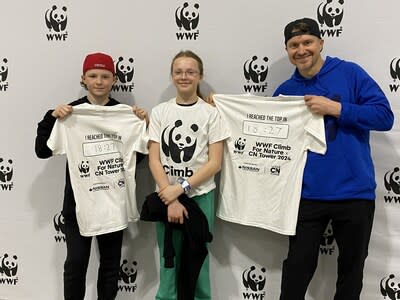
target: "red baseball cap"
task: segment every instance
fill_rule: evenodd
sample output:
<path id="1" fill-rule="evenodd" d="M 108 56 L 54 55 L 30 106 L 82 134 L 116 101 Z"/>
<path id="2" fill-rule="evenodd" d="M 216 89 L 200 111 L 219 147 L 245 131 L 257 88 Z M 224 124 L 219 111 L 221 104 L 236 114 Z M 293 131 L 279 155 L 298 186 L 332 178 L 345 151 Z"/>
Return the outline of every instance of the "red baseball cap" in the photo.
<path id="1" fill-rule="evenodd" d="M 93 53 L 87 55 L 83 63 L 83 75 L 87 71 L 91 69 L 102 69 L 110 71 L 114 76 L 115 74 L 115 70 L 114 63 L 112 57 L 106 54 L 102 53 Z"/>

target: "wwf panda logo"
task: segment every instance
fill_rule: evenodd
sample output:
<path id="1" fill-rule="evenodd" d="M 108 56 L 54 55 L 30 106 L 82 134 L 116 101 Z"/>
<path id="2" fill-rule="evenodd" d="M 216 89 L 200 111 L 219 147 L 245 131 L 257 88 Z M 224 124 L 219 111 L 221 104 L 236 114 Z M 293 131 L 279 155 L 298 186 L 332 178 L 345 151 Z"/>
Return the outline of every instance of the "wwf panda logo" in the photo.
<path id="1" fill-rule="evenodd" d="M 235 148 L 240 151 L 244 150 L 244 149 L 246 145 L 246 141 L 245 137 L 243 140 L 240 136 L 235 142 L 234 145 Z"/>
<path id="2" fill-rule="evenodd" d="M 0 274 L 4 274 L 8 277 L 12 277 L 16 275 L 18 267 L 17 259 L 17 255 L 9 256 L 6 252 L 1 259 L 0 266 Z"/>
<path id="3" fill-rule="evenodd" d="M 343 9 L 344 0 L 327 0 L 326 3 L 323 2 L 319 5 L 317 10 L 318 20 L 321 25 L 326 24 L 326 26 L 330 27 L 334 27 L 340 25 L 341 22 L 343 17 L 344 7 Z"/>
<path id="4" fill-rule="evenodd" d="M 250 288 L 251 290 L 255 292 L 263 290 L 266 282 L 266 270 L 264 267 L 260 268 L 256 268 L 255 266 L 251 266 L 250 269 L 246 269 L 242 274 L 242 278 L 243 284 L 246 288 L 246 289 Z"/>
<path id="5" fill-rule="evenodd" d="M 387 279 L 386 277 L 382 278 L 380 282 L 380 289 L 382 296 L 387 297 L 391 300 L 393 300 L 400 299 L 400 281 L 396 279 L 394 274 L 390 274 Z"/>
<path id="6" fill-rule="evenodd" d="M 136 281 L 137 273 L 137 263 L 136 261 L 132 261 L 132 262 L 128 264 L 128 260 L 126 259 L 124 259 L 120 267 L 119 275 L 119 279 L 123 281 L 123 282 L 127 284 L 131 284 L 135 282 Z"/>
<path id="7" fill-rule="evenodd" d="M 172 128 L 167 127 L 163 130 L 162 135 L 162 148 L 163 152 L 166 156 L 171 158 L 175 163 L 187 162 L 191 160 L 195 152 L 196 147 L 197 143 L 197 136 L 196 134 L 199 129 L 198 124 L 191 124 L 187 126 L 183 124 L 182 120 L 177 120 Z"/>
<path id="8" fill-rule="evenodd" d="M 78 167 L 79 171 L 83 174 L 85 174 L 89 173 L 89 162 L 87 161 L 81 161 L 81 163 L 79 163 Z"/>
<path id="9" fill-rule="evenodd" d="M 12 167 L 13 162 L 12 159 L 5 160 L 2 158 L 0 158 L 0 181 L 3 182 L 8 182 L 12 180 L 13 174 L 13 165 Z"/>
<path id="10" fill-rule="evenodd" d="M 185 2 L 182 7 L 178 7 L 175 12 L 175 17 L 176 23 L 180 31 L 183 28 L 188 31 L 196 29 L 198 25 L 199 21 L 199 5 L 200 4 L 196 3 L 193 5 L 189 5 L 189 3 Z"/>
<path id="11" fill-rule="evenodd" d="M 45 14 L 45 19 L 47 28 L 51 31 L 52 29 L 56 32 L 60 32 L 65 30 L 66 29 L 67 21 L 67 17 L 66 13 L 67 9 L 64 5 L 61 9 L 58 9 L 56 5 L 53 5 L 52 8 L 47 10 Z"/>
<path id="12" fill-rule="evenodd" d="M 268 67 L 267 63 L 268 61 L 268 57 L 262 57 L 264 58 L 260 59 L 259 60 L 257 56 L 254 56 L 250 59 L 246 60 L 243 67 L 244 69 L 244 75 L 247 81 L 251 80 L 254 83 L 260 83 L 265 81 L 268 73 Z"/>
<path id="13" fill-rule="evenodd" d="M 391 61 L 390 68 L 390 74 L 391 76 L 394 80 L 399 79 L 400 79 L 400 59 L 397 57 L 396 57 Z"/>
<path id="14" fill-rule="evenodd" d="M 387 171 L 384 177 L 384 185 L 388 192 L 393 191 L 393 193 L 398 194 L 400 194 L 400 175 L 399 171 L 400 171 L 399 167 L 396 167 L 392 170 L 394 171 Z"/>
<path id="15" fill-rule="evenodd" d="M 321 238 L 321 240 L 320 245 L 324 247 L 333 245 L 334 237 L 332 225 L 330 220 Z"/>
<path id="16" fill-rule="evenodd" d="M 61 212 L 54 215 L 53 219 L 53 223 L 55 230 L 59 233 L 65 234 L 65 225 L 64 218 Z"/>
<path id="17" fill-rule="evenodd" d="M 125 59 L 123 57 L 119 57 L 118 61 L 116 64 L 116 73 L 118 80 L 122 83 L 128 83 L 132 81 L 134 73 L 134 68 L 133 64 L 134 60 L 133 58 Z"/>
<path id="18" fill-rule="evenodd" d="M 8 62 L 7 58 L 5 58 L 2 60 L 2 64 L 0 66 L 0 82 L 5 82 L 7 80 L 8 74 L 8 66 L 6 65 Z"/>

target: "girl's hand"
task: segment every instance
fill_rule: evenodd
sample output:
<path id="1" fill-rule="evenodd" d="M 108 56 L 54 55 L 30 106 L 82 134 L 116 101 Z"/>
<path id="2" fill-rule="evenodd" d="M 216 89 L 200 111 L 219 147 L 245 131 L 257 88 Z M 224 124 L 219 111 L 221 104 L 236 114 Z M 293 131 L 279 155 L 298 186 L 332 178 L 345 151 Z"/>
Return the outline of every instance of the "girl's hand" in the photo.
<path id="1" fill-rule="evenodd" d="M 173 185 L 169 185 L 159 191 L 158 195 L 162 201 L 165 205 L 169 205 L 177 199 L 183 192 L 181 185 L 177 184 Z"/>
<path id="2" fill-rule="evenodd" d="M 183 224 L 184 222 L 184 217 L 188 218 L 188 213 L 185 207 L 176 199 L 176 200 L 171 203 L 168 207 L 168 222 L 174 223 L 178 223 Z"/>

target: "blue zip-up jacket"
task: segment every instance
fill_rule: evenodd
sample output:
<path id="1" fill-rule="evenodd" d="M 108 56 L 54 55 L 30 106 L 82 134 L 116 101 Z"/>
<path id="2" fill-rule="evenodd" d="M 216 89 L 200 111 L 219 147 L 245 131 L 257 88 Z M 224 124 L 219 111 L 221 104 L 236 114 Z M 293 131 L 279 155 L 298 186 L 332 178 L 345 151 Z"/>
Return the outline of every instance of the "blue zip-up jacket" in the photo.
<path id="1" fill-rule="evenodd" d="M 312 200 L 336 200 L 359 199 L 374 200 L 376 186 L 374 169 L 369 142 L 370 130 L 385 131 L 391 129 L 394 121 L 394 116 L 387 98 L 379 86 L 359 65 L 336 58 L 326 57 L 323 67 L 313 78 L 307 79 L 301 76 L 297 69 L 291 77 L 277 88 L 274 95 L 296 95 L 300 96 L 309 95 L 324 96 L 332 100 L 340 102 L 342 107 L 340 117 L 336 118 L 329 116 L 324 116 L 327 146 L 327 151 L 324 156 L 309 151 L 303 177 L 302 198 Z"/>

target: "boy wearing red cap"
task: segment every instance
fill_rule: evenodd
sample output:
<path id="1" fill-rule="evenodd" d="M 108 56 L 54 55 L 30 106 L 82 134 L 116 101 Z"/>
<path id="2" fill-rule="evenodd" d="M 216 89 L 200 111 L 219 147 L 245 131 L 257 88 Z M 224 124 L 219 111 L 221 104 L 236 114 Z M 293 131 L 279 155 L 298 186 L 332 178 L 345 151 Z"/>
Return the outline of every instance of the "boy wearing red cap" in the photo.
<path id="1" fill-rule="evenodd" d="M 102 53 L 94 53 L 86 56 L 83 65 L 83 73 L 81 77 L 81 84 L 88 91 L 87 96 L 70 103 L 57 106 L 54 110 L 49 110 L 38 125 L 35 147 L 36 154 L 40 158 L 48 158 L 54 154 L 47 144 L 53 128 L 58 118 L 63 119 L 73 112 L 73 106 L 86 103 L 103 106 L 114 106 L 121 103 L 110 97 L 110 92 L 116 80 L 114 62 L 109 55 Z M 71 182 L 70 172 L 67 164 L 66 180 L 62 213 L 64 218 L 67 253 L 64 269 L 64 300 L 83 300 L 85 295 L 86 274 L 89 261 L 92 236 L 81 236 L 76 214 L 76 204 Z M 96 235 L 99 250 L 100 262 L 97 285 L 98 300 L 110 300 L 115 299 L 117 292 L 123 234 L 122 229 L 112 232 Z M 147 120 L 147 114 L 144 110 L 134 107 L 133 111 L 139 118 Z"/>

